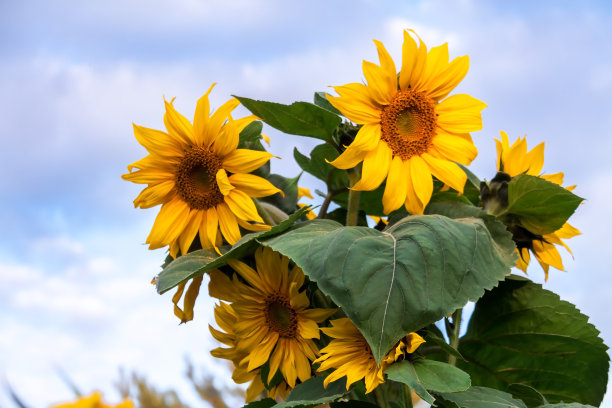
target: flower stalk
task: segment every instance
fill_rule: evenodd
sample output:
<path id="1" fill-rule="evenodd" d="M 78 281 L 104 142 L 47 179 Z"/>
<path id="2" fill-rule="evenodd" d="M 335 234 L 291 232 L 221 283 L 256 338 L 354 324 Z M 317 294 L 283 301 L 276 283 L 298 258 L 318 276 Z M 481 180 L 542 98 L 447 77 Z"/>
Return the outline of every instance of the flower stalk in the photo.
<path id="1" fill-rule="evenodd" d="M 352 189 L 350 189 L 348 197 L 347 212 L 346 226 L 356 226 L 358 222 L 360 191 Z M 359 170 L 355 168 L 347 170 L 347 172 L 351 186 L 354 186 L 358 181 L 360 177 Z"/>
<path id="2" fill-rule="evenodd" d="M 447 334 L 449 338 L 449 345 L 455 349 L 458 349 L 459 341 L 459 335 L 461 323 L 462 315 L 462 308 L 459 308 L 453 313 L 452 318 L 452 324 L 449 324 L 447 319 Z M 454 366 L 456 365 L 456 356 L 449 353 L 448 359 L 448 363 Z"/>

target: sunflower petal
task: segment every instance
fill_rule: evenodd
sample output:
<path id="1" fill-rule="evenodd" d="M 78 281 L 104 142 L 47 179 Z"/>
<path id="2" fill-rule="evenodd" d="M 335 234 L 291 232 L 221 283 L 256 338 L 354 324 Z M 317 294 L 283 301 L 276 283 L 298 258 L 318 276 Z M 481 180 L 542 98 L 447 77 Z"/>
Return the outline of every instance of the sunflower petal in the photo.
<path id="1" fill-rule="evenodd" d="M 395 156 L 392 160 L 389 169 L 385 188 L 382 201 L 383 201 L 384 214 L 387 214 L 401 207 L 404 202 L 405 202 L 407 193 L 407 184 L 405 180 L 410 173 L 408 168 L 409 164 L 407 161 L 403 161 L 399 156 Z"/>
<path id="2" fill-rule="evenodd" d="M 361 179 L 350 189 L 362 191 L 370 191 L 376 189 L 384 180 L 387 176 L 391 162 L 392 156 L 392 150 L 383 142 L 378 144 L 378 147 L 366 154 L 363 162 Z"/>
<path id="3" fill-rule="evenodd" d="M 283 191 L 278 188 L 264 178 L 250 174 L 236 173 L 238 174 L 233 174 L 229 177 L 229 181 L 231 184 L 251 197 L 264 197 L 279 193 L 284 196 Z"/>
<path id="4" fill-rule="evenodd" d="M 273 155 L 265 151 L 257 151 L 246 149 L 236 149 L 228 155 L 223 158 L 222 167 L 226 170 L 232 173 L 249 173 L 259 168 L 271 159 Z"/>
<path id="5" fill-rule="evenodd" d="M 421 156 L 429 167 L 433 175 L 441 181 L 462 194 L 467 178 L 467 176 L 463 170 L 455 163 L 442 159 L 436 158 L 426 153 Z"/>
<path id="6" fill-rule="evenodd" d="M 488 105 L 466 94 L 455 94 L 441 101 L 436 107 L 436 112 L 438 115 L 438 126 L 450 133 L 465 133 L 482 130 L 482 122 L 481 111 Z"/>
<path id="7" fill-rule="evenodd" d="M 196 145 L 205 147 L 209 147 L 213 140 L 209 138 L 206 130 L 209 122 L 210 111 L 209 96 L 216 83 L 213 83 L 205 94 L 197 102 L 193 123 L 193 137 Z"/>
<path id="8" fill-rule="evenodd" d="M 164 98 L 164 100 L 166 111 L 163 118 L 165 126 L 172 139 L 181 141 L 184 146 L 192 146 L 195 142 L 193 138 L 193 129 L 191 123 L 182 115 L 174 109 L 173 105 L 174 97 L 169 104 Z"/>

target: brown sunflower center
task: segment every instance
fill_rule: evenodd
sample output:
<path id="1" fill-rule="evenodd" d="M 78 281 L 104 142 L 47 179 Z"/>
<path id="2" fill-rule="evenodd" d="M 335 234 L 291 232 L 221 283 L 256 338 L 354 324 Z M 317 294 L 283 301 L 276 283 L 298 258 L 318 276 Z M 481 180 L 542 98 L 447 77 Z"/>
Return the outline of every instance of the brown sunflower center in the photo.
<path id="1" fill-rule="evenodd" d="M 178 167 L 176 174 L 176 185 L 180 198 L 187 203 L 191 209 L 198 210 L 203 210 L 211 208 L 223 202 L 223 196 L 218 187 L 216 180 L 216 173 L 221 167 L 221 159 L 209 149 L 201 147 L 195 146 L 185 153 Z"/>
<path id="2" fill-rule="evenodd" d="M 437 117 L 432 99 L 422 92 L 415 92 L 411 90 L 397 92 L 389 105 L 383 109 L 381 117 L 381 139 L 385 141 L 394 154 L 405 160 L 429 150 L 437 125 Z"/>
<path id="3" fill-rule="evenodd" d="M 277 332 L 282 337 L 295 338 L 297 331 L 297 325 L 298 321 L 296 312 L 286 297 L 278 293 L 267 296 L 265 303 L 266 304 L 265 311 L 266 323 L 271 330 Z"/>

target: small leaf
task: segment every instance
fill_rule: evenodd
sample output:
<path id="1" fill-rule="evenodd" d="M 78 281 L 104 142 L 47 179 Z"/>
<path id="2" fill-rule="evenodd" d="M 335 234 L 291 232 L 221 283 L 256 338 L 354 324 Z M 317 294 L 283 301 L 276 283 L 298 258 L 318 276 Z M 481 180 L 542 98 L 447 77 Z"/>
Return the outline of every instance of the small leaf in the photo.
<path id="1" fill-rule="evenodd" d="M 433 404 L 435 399 L 426 391 L 428 390 L 440 392 L 457 392 L 467 390 L 470 386 L 470 378 L 468 374 L 457 368 L 449 364 L 432 360 L 421 359 L 413 362 L 407 360 L 391 365 L 385 372 L 390 380 L 396 381 L 406 384 L 412 388 L 418 396 L 428 403 Z"/>
<path id="2" fill-rule="evenodd" d="M 583 198 L 577 196 L 563 187 L 539 177 L 527 175 L 520 175 L 513 178 L 508 184 L 508 206 L 504 213 L 518 216 L 523 227 L 535 234 L 542 235 L 554 232 L 562 227 L 583 200 Z"/>
<path id="3" fill-rule="evenodd" d="M 243 406 L 243 408 L 270 408 L 275 406 L 276 405 L 276 401 L 274 399 L 270 398 L 266 398 L 258 401 L 251 402 Z"/>
<path id="4" fill-rule="evenodd" d="M 514 398 L 522 400 L 526 404 L 528 408 L 536 408 L 548 403 L 545 397 L 535 389 L 525 384 L 516 383 L 508 386 L 505 391 L 511 394 Z"/>
<path id="5" fill-rule="evenodd" d="M 314 103 L 318 106 L 332 112 L 337 115 L 342 115 L 342 113 L 332 105 L 329 101 L 326 96 L 327 94 L 324 92 L 315 92 L 314 97 Z"/>
<path id="6" fill-rule="evenodd" d="M 331 161 L 338 157 L 339 154 L 334 147 L 328 144 L 320 144 L 313 149 L 310 154 L 310 158 L 304 155 L 294 148 L 294 157 L 299 166 L 305 171 L 325 182 L 330 190 L 338 190 L 347 188 L 349 182 L 345 171 L 336 168 L 329 164 L 326 160 Z"/>
<path id="7" fill-rule="evenodd" d="M 270 237 L 284 232 L 305 214 L 310 208 L 303 208 L 293 214 L 286 220 L 266 231 L 256 232 L 245 235 L 232 247 L 226 246 L 219 248 L 223 255 L 219 256 L 214 249 L 210 248 L 198 250 L 179 257 L 166 266 L 158 276 L 156 282 L 158 294 L 162 294 L 178 285 L 179 284 L 211 270 L 218 268 L 226 264 L 229 259 L 239 259 L 253 252 L 257 246 L 256 238 L 261 237 Z"/>
<path id="8" fill-rule="evenodd" d="M 285 401 L 274 406 L 276 408 L 311 407 L 337 400 L 348 393 L 345 379 L 341 379 L 331 383 L 326 388 L 323 386 L 324 376 L 313 377 L 298 385 L 290 392 Z"/>
<path id="9" fill-rule="evenodd" d="M 445 408 L 489 408 L 493 407 L 508 408 L 527 408 L 523 401 L 514 399 L 510 394 L 494 389 L 483 387 L 470 387 L 467 391 L 455 393 L 436 393 L 436 407 Z"/>
<path id="10" fill-rule="evenodd" d="M 511 275 L 496 288 L 487 293 L 477 303 L 465 335 L 460 339 L 459 350 L 469 363 L 458 361 L 457 365 L 471 375 L 473 384 L 502 389 L 513 383 L 520 383 L 535 388 L 550 402 L 576 402 L 598 406 L 605 393 L 608 380 L 609 357 L 598 331 L 576 307 L 568 302 L 560 300 L 559 296 L 526 279 Z"/>
<path id="11" fill-rule="evenodd" d="M 344 227 L 339 223 L 328 220 L 313 220 L 299 225 L 278 238 L 263 238 L 258 241 L 292 259 L 348 316 L 357 326 L 371 347 L 376 360 L 380 361 L 396 342 L 404 336 L 446 316 L 470 300 L 475 301 L 507 274 L 514 263 L 512 243 L 503 242 L 508 236 L 493 237 L 480 219 L 470 218 L 453 220 L 445 216 L 408 216 L 382 232 L 367 227 Z"/>
<path id="12" fill-rule="evenodd" d="M 460 359 L 464 360 L 464 359 L 460 352 L 451 346 L 441 337 L 431 331 L 427 331 L 422 337 L 426 340 L 426 344 L 430 345 L 436 345 L 440 347 L 446 354 L 452 355 Z"/>
<path id="13" fill-rule="evenodd" d="M 290 105 L 255 100 L 243 97 L 236 97 L 246 108 L 269 125 L 285 133 L 311 137 L 321 139 L 327 141 L 331 141 L 335 129 L 341 122 L 341 118 L 328 110 L 307 102 L 296 102 Z"/>

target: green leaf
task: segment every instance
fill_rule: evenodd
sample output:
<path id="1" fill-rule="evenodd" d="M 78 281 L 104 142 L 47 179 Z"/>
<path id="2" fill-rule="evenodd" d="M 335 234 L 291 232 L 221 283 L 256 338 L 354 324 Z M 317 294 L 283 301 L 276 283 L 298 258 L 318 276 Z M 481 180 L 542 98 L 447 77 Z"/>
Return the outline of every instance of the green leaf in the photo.
<path id="1" fill-rule="evenodd" d="M 471 364 L 458 361 L 458 365 L 471 375 L 473 384 L 502 389 L 513 383 L 521 383 L 535 388 L 551 402 L 577 402 L 598 406 L 606 390 L 609 366 L 609 357 L 598 331 L 576 307 L 568 302 L 560 300 L 559 296 L 524 278 L 510 277 L 477 302 L 465 336 L 460 340 L 459 349 L 462 354 Z"/>
<path id="2" fill-rule="evenodd" d="M 489 408 L 493 407 L 506 408 L 527 408 L 523 401 L 515 399 L 510 394 L 494 389 L 483 387 L 470 387 L 467 391 L 455 393 L 436 393 L 436 407 L 445 408 Z"/>
<path id="3" fill-rule="evenodd" d="M 262 151 L 266 151 L 261 141 L 262 138 L 261 133 L 263 125 L 261 121 L 253 121 L 240 132 L 238 148 Z M 269 177 L 270 171 L 270 162 L 268 161 L 259 168 L 253 171 L 252 174 L 265 178 Z"/>
<path id="4" fill-rule="evenodd" d="M 342 115 L 342 113 L 332 105 L 326 97 L 327 93 L 323 92 L 315 92 L 314 97 L 314 104 L 331 112 L 332 112 L 337 115 Z"/>
<path id="5" fill-rule="evenodd" d="M 229 259 L 239 259 L 253 252 L 258 246 L 255 238 L 262 237 L 270 237 L 281 233 L 287 230 L 309 210 L 308 208 L 303 208 L 293 214 L 286 220 L 266 231 L 255 232 L 245 235 L 235 244 L 231 247 L 228 246 L 220 247 L 221 256 L 212 248 L 198 250 L 179 257 L 166 266 L 158 276 L 156 280 L 156 286 L 158 294 L 162 294 L 175 287 L 179 284 L 211 270 L 225 265 Z"/>
<path id="6" fill-rule="evenodd" d="M 368 402 L 356 400 L 348 400 L 350 401 L 346 401 L 334 402 L 330 403 L 330 408 L 380 408 L 379 406 Z"/>
<path id="7" fill-rule="evenodd" d="M 312 407 L 334 401 L 342 397 L 348 393 L 345 379 L 341 379 L 331 383 L 326 388 L 323 386 L 324 380 L 323 375 L 311 378 L 295 387 L 289 394 L 284 402 L 273 406 L 277 408 L 306 407 Z"/>
<path id="8" fill-rule="evenodd" d="M 313 149 L 310 154 L 310 158 L 304 155 L 294 148 L 294 157 L 299 166 L 305 171 L 325 182 L 330 190 L 338 190 L 346 188 L 349 183 L 346 171 L 338 169 L 329 164 L 326 160 L 333 161 L 340 155 L 334 147 L 328 144 L 320 144 Z"/>
<path id="9" fill-rule="evenodd" d="M 586 405 L 578 403 L 558 403 L 556 404 L 547 404 L 539 406 L 538 408 L 595 408 L 594 406 L 590 405 Z"/>
<path id="10" fill-rule="evenodd" d="M 371 347 L 376 360 L 380 361 L 396 342 L 404 336 L 446 316 L 470 300 L 475 301 L 507 274 L 515 261 L 505 248 L 512 248 L 511 244 L 496 242 L 480 219 L 470 218 L 455 220 L 441 216 L 409 216 L 382 232 L 367 227 L 344 227 L 339 223 L 328 220 L 313 220 L 293 228 L 280 238 L 262 239 L 258 241 L 291 258 L 336 304 L 340 306 L 361 331 Z"/>
<path id="11" fill-rule="evenodd" d="M 284 192 L 284 197 L 279 193 L 270 196 L 259 198 L 260 201 L 269 203 L 279 208 L 286 213 L 291 214 L 297 209 L 298 193 L 298 182 L 301 174 L 294 178 L 287 178 L 276 174 L 272 174 L 265 178 L 275 186 Z"/>
<path id="12" fill-rule="evenodd" d="M 290 105 L 255 100 L 243 97 L 236 97 L 246 108 L 269 125 L 285 133 L 312 137 L 328 141 L 332 140 L 333 133 L 336 128 L 341 122 L 341 118 L 328 110 L 322 108 L 310 103 L 304 102 L 296 102 Z"/>
<path id="13" fill-rule="evenodd" d="M 548 403 L 545 397 L 534 388 L 524 384 L 515 383 L 508 386 L 505 391 L 511 394 L 514 398 L 522 400 L 526 404 L 528 408 L 536 408 Z"/>
<path id="14" fill-rule="evenodd" d="M 276 401 L 274 399 L 270 398 L 266 398 L 258 401 L 251 402 L 243 406 L 243 408 L 270 408 L 275 406 L 276 405 Z"/>
<path id="15" fill-rule="evenodd" d="M 562 187 L 539 177 L 527 175 L 520 175 L 513 178 L 508 184 L 508 206 L 504 213 L 518 216 L 523 227 L 535 234 L 542 235 L 554 232 L 563 226 L 563 225 L 574 212 L 583 199 Z"/>
<path id="16" fill-rule="evenodd" d="M 390 380 L 396 381 L 406 384 L 412 388 L 419 397 L 430 404 L 434 404 L 434 399 L 426 390 L 441 392 L 457 392 L 467 390 L 471 385 L 469 375 L 461 370 L 449 364 L 432 360 L 421 359 L 413 362 L 407 360 L 391 365 L 385 372 Z"/>
<path id="17" fill-rule="evenodd" d="M 444 339 L 433 332 L 428 330 L 423 336 L 423 337 L 428 345 L 431 346 L 433 345 L 438 346 L 447 354 L 452 355 L 460 359 L 464 359 L 460 352 L 448 344 Z"/>

